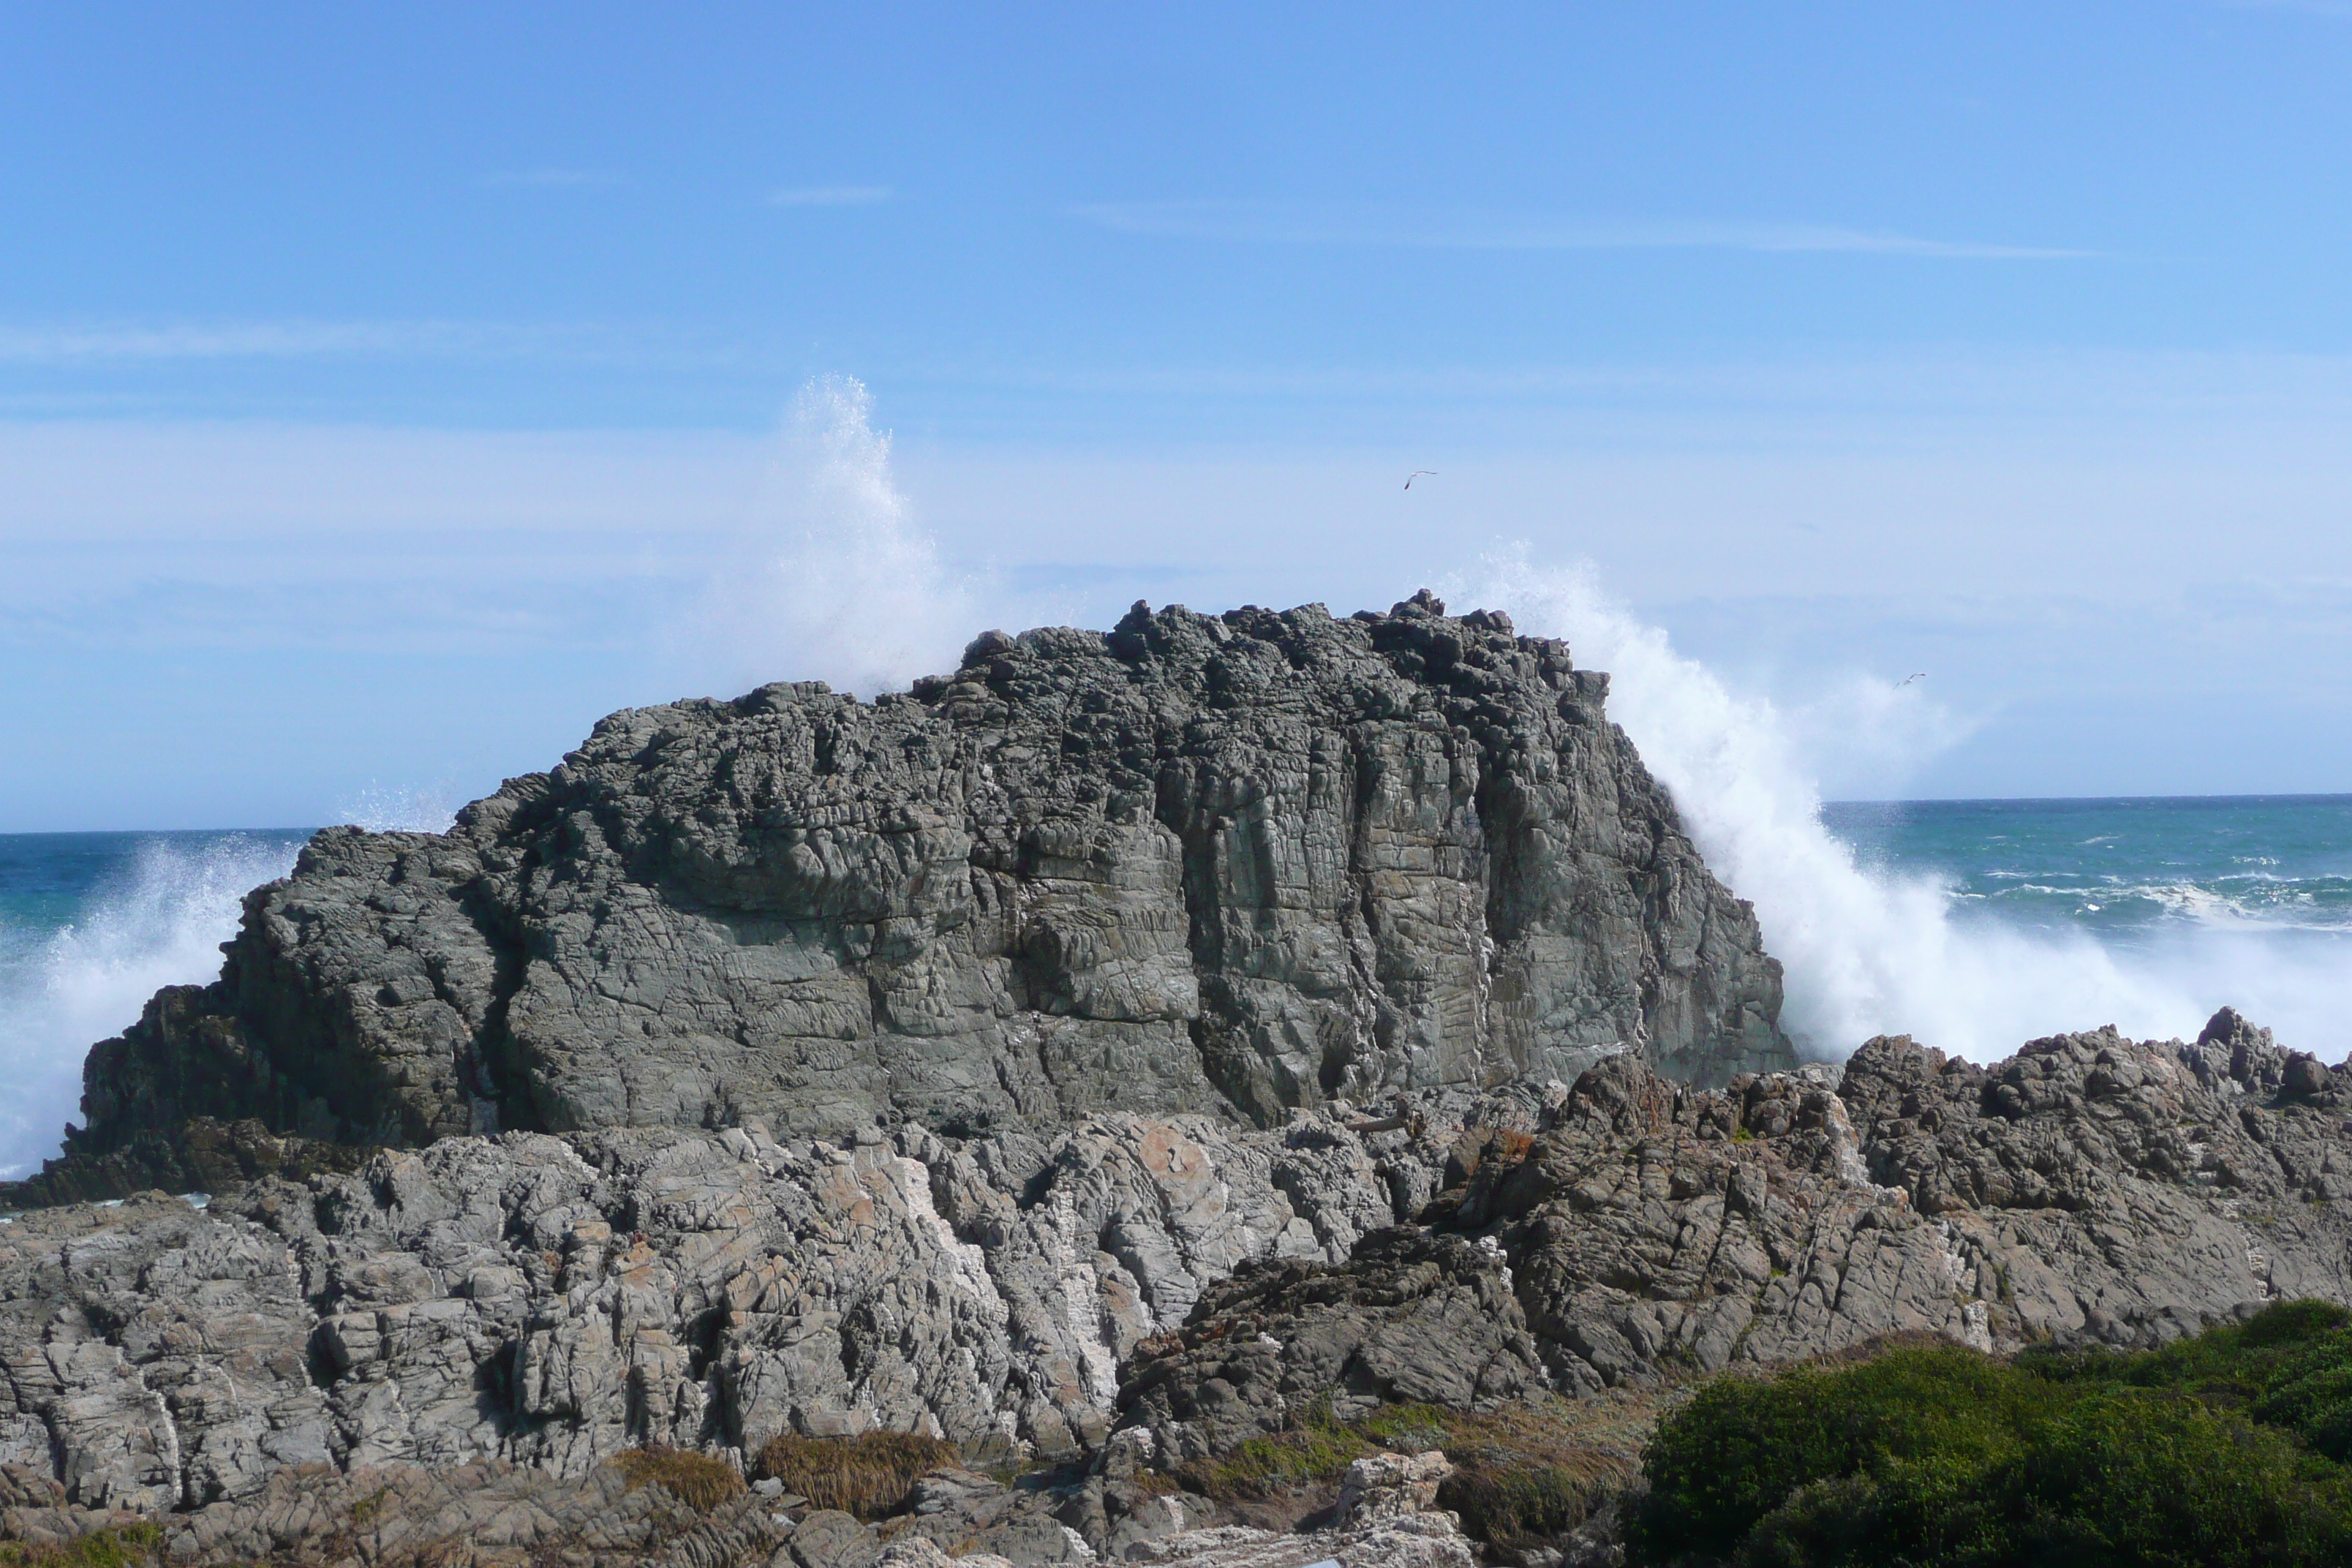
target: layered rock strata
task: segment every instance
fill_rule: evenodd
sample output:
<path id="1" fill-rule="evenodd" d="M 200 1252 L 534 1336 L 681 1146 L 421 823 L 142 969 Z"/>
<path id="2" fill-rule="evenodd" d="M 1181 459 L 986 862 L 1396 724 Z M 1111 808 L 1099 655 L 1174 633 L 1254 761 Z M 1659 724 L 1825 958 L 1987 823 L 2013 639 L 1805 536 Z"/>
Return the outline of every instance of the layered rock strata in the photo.
<path id="1" fill-rule="evenodd" d="M 1134 611 L 1110 634 L 1055 628 L 976 639 L 957 673 L 864 703 L 813 682 L 614 714 L 553 772 L 512 780 L 440 835 L 321 832 L 289 879 L 255 892 L 216 985 L 163 993 L 133 1030 L 94 1049 L 58 1194 L 131 1178 L 141 1138 L 205 1117 L 341 1144 L 422 1146 L 451 1134 L 763 1122 L 781 1137 L 836 1136 L 882 1121 L 963 1136 L 1005 1127 L 1051 1128 L 1099 1111 L 1239 1113 L 1270 1125 L 1291 1109 L 1414 1089 L 1560 1078 L 1625 1049 L 1696 1083 L 1794 1063 L 1778 1024 L 1781 983 L 1749 909 L 1707 872 L 1663 791 L 1603 711 L 1608 680 L 1495 614 L 1450 616 L 1425 593 L 1388 613 Z"/>

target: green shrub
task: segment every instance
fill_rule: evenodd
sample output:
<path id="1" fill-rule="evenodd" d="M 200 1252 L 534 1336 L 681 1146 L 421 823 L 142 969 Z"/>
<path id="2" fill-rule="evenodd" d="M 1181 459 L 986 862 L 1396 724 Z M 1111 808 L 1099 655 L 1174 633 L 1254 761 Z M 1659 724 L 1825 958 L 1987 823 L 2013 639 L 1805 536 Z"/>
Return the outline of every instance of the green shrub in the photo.
<path id="1" fill-rule="evenodd" d="M 780 1479 L 787 1491 L 805 1497 L 814 1508 L 836 1510 L 870 1521 L 887 1517 L 904 1507 L 915 1482 L 931 1470 L 961 1463 L 958 1448 L 942 1439 L 909 1433 L 870 1432 L 849 1437 L 811 1437 L 787 1433 L 770 1439 L 752 1466 L 755 1478 Z"/>
<path id="2" fill-rule="evenodd" d="M 2352 1331 L 2341 1309 L 2299 1301 L 2154 1352 L 2026 1355 L 2011 1363 L 1948 1345 L 1899 1348 L 1860 1364 L 1797 1366 L 1769 1377 L 1719 1377 L 1662 1424 L 1643 1462 L 1651 1491 L 1630 1531 L 1629 1561 L 1638 1563 L 1945 1568 L 2061 1563 L 2089 1568 L 2287 1565 L 2352 1562 L 2352 1479 L 2339 1464 L 2352 1437 Z"/>

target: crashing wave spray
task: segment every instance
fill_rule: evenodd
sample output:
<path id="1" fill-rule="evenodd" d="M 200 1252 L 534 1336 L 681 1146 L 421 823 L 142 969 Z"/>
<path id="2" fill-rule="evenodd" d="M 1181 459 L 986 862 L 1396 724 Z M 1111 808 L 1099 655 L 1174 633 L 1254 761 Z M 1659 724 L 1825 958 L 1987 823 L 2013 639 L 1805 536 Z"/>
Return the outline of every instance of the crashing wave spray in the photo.
<path id="1" fill-rule="evenodd" d="M 2259 934 L 2206 931 L 2125 952 L 2091 938 L 2025 930 L 1959 916 L 1950 889 L 1934 879 L 1868 868 L 1822 824 L 1820 794 L 1790 721 L 1769 701 L 1739 695 L 1605 594 L 1590 568 L 1549 572 L 1517 561 L 1492 563 L 1481 602 L 1507 606 L 1526 630 L 1566 637 L 1579 664 L 1612 673 L 1611 710 L 1671 793 L 1707 860 L 1757 910 L 1768 949 L 1784 963 L 1787 979 L 1786 1025 L 1809 1056 L 1840 1059 L 1874 1034 L 1898 1032 L 1982 1061 L 2007 1054 L 2030 1038 L 2110 1023 L 2137 1037 L 2191 1036 L 2214 1008 L 2226 1002 L 2276 1027 L 2284 1043 L 2341 1055 L 2346 992 L 2339 952 L 2298 954 Z M 1883 693 L 1859 691 L 1865 706 L 1883 703 Z"/>
<path id="2" fill-rule="evenodd" d="M 811 381 L 796 398 L 772 478 L 769 526 L 739 544 L 738 555 L 711 584 L 702 632 L 713 642 L 714 676 L 745 685 L 783 678 L 817 679 L 864 696 L 903 688 L 919 676 L 951 668 L 980 618 L 971 586 L 947 570 L 931 538 L 911 525 L 908 504 L 890 471 L 890 437 L 872 428 L 872 396 L 854 377 L 830 376 Z M 781 551 L 772 530 L 776 518 L 783 524 Z"/>
<path id="3" fill-rule="evenodd" d="M 297 850 L 292 839 L 239 834 L 195 846 L 158 838 L 142 844 L 128 877 L 95 899 L 84 918 L 47 936 L 0 979 L 0 1176 L 20 1177 L 58 1151 L 60 1127 L 80 1120 L 81 1066 L 92 1043 L 117 1035 L 137 1019 L 149 996 L 164 984 L 209 983 L 220 973 L 220 944 L 235 934 L 245 892 L 289 872 Z"/>

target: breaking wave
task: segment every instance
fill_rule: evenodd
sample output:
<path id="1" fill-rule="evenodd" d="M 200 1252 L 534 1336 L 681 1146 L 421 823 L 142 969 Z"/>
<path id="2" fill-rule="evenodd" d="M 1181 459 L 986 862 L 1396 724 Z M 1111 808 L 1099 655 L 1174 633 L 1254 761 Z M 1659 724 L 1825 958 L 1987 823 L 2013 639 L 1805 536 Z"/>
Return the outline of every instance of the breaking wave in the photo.
<path id="1" fill-rule="evenodd" d="M 0 1176 L 21 1177 L 58 1151 L 59 1127 L 80 1119 L 81 1068 L 91 1043 L 117 1035 L 138 1018 L 148 997 L 164 984 L 210 983 L 220 972 L 220 944 L 235 934 L 244 893 L 290 870 L 301 839 L 293 834 L 153 837 L 141 843 L 127 871 L 101 887 L 74 922 L 45 932 L 0 923 Z"/>
<path id="2" fill-rule="evenodd" d="M 1606 594 L 1589 569 L 1547 571 L 1517 560 L 1493 563 L 1479 602 L 1507 607 L 1526 630 L 1567 637 L 1579 664 L 1611 672 L 1611 712 L 1670 792 L 1711 867 L 1755 906 L 1767 946 L 1787 971 L 1786 1024 L 1808 1056 L 1838 1060 L 1874 1034 L 1901 1033 L 1982 1061 L 2010 1053 L 2028 1038 L 2111 1024 L 2137 1037 L 2190 1037 L 2224 1003 L 2274 1028 L 2283 1043 L 2338 1058 L 2352 1046 L 2352 927 L 2329 920 L 2288 919 L 2294 901 L 2221 895 L 2201 885 L 2136 889 L 2129 894 L 2164 904 L 2174 917 L 2106 933 L 2008 910 L 2021 894 L 1971 895 L 1953 879 L 1866 863 L 1824 823 L 1816 773 L 1790 719 L 1767 700 L 1737 692 Z M 1887 709 L 1886 691 L 1864 691 L 1848 722 L 1865 731 Z M 2071 903 L 2100 901 L 2091 889 L 2039 883 Z M 2322 902 L 2329 889 L 2299 889 Z"/>

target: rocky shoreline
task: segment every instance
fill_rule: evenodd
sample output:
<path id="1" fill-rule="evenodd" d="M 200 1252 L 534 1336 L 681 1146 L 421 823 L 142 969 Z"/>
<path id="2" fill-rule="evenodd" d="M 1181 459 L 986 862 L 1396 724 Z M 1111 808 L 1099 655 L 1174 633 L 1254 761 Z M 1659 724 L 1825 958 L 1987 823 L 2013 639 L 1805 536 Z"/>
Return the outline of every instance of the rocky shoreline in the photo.
<path id="1" fill-rule="evenodd" d="M 135 1029 L 92 1050 L 82 1126 L 0 1229 L 0 1539 L 45 1549 L 104 1538 L 173 1563 L 771 1565 L 1120 1560 L 1231 1564 L 1604 1561 L 1646 1420 L 1692 1380 L 1931 1334 L 1995 1352 L 2054 1342 L 2152 1345 L 2292 1296 L 2352 1302 L 2352 1081 L 2223 1009 L 2193 1044 L 2055 1036 L 1988 1068 L 1883 1037 L 1838 1068 L 1796 1064 L 1751 911 L 1711 876 L 1568 649 L 1421 595 L 1383 615 L 1135 612 L 1114 632 L 983 636 L 956 676 L 870 705 L 805 686 L 616 715 L 562 766 L 469 807 L 448 836 L 321 833 L 290 879 L 255 891 L 218 984 L 163 993 Z M 941 1438 L 961 1455 L 869 1519 L 812 1504 L 761 1473 L 776 1439 Z M 1484 1487 L 1534 1420 L 1580 1491 L 1544 1540 L 1495 1527 Z M 1259 1508 L 1235 1466 L 1312 1441 L 1320 1480 Z M 709 1466 L 703 1490 L 640 1464 L 648 1455 Z"/>

